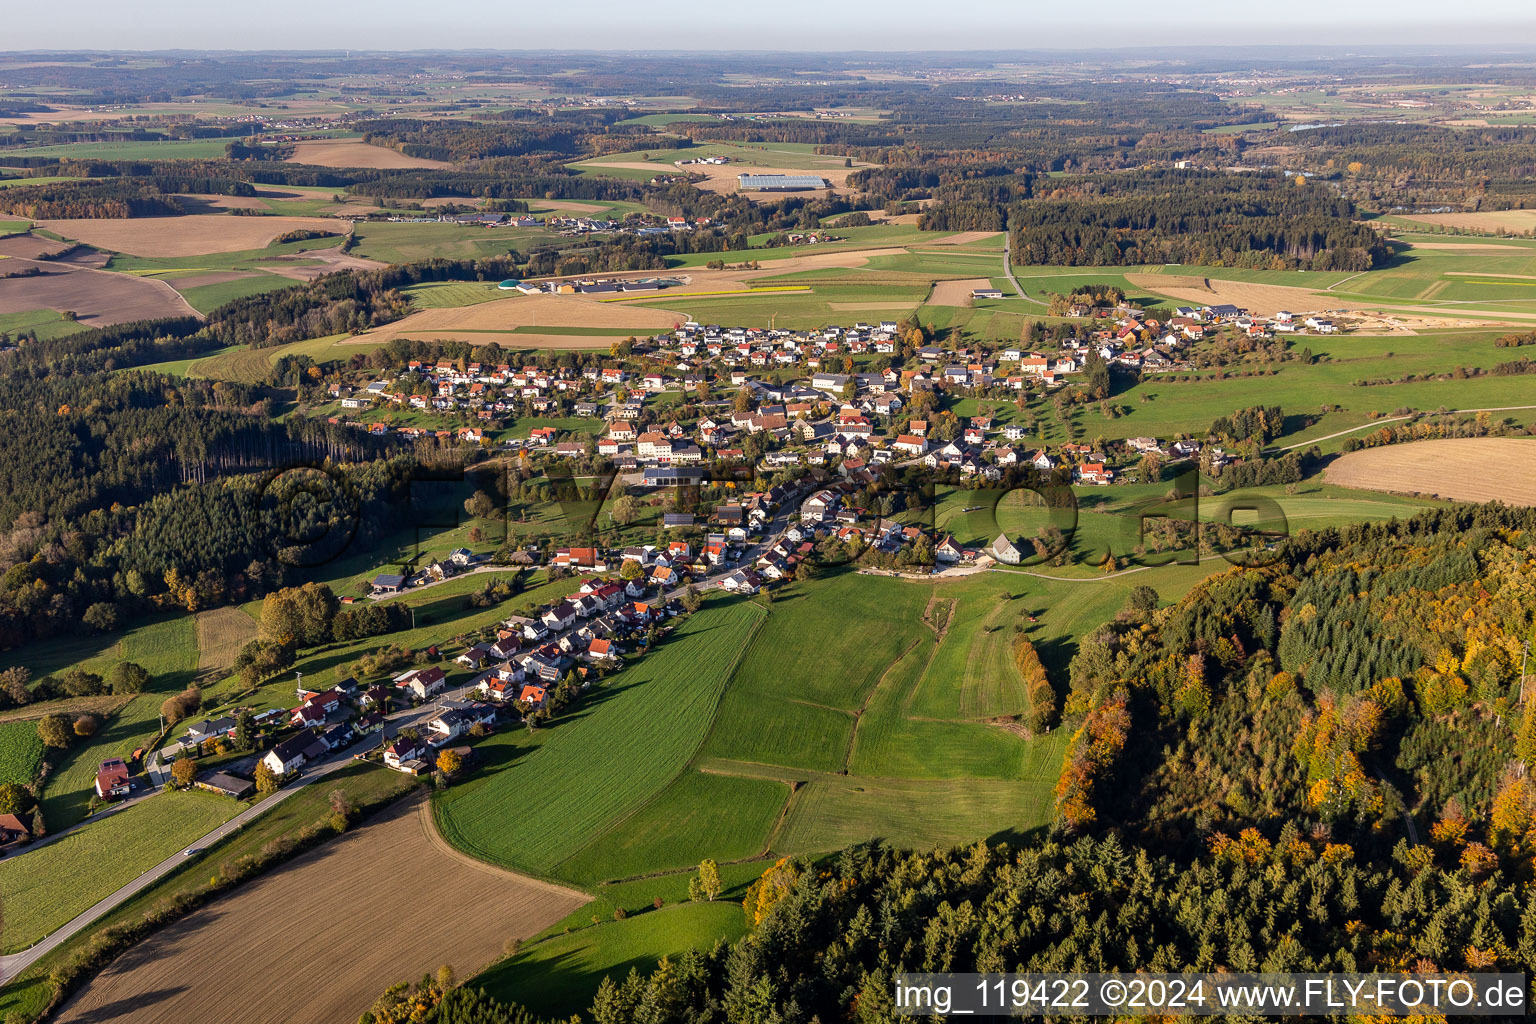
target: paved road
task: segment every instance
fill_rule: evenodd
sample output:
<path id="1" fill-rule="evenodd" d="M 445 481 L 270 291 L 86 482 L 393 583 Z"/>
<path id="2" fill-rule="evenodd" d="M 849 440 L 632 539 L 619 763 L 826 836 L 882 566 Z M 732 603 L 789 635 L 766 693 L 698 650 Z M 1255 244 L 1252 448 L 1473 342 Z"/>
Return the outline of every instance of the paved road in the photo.
<path id="1" fill-rule="evenodd" d="M 26 950 L 0 957 L 0 983 L 15 977 L 48 953 L 177 868 L 187 862 L 186 849 L 205 849 L 232 834 L 306 787 L 353 762 L 353 755 L 367 750 L 382 741 L 382 736 L 376 733 L 372 744 L 366 743 L 337 751 L 324 760 L 306 768 L 299 778 L 265 799 L 260 801 L 146 871 Z M 436 713 L 436 704 L 429 704 L 388 715 L 391 723 L 401 728 L 422 724 Z"/>
<path id="2" fill-rule="evenodd" d="M 1424 410 L 1419 413 L 1401 416 L 1379 418 L 1373 421 L 1317 438 L 1278 448 L 1281 452 L 1308 447 L 1326 441 L 1364 430 L 1372 429 L 1388 423 L 1404 421 L 1425 414 L 1438 414 L 1433 410 Z M 1536 405 L 1521 405 L 1519 406 L 1452 409 L 1446 410 L 1446 415 L 1469 413 L 1505 411 L 1516 411 L 1536 409 Z"/>
<path id="3" fill-rule="evenodd" d="M 1005 274 L 1016 293 L 1017 297 L 1038 305 L 1044 306 L 1048 304 L 1025 294 L 1012 269 L 1011 256 L 1011 234 L 1005 221 L 1004 230 L 1004 247 L 1003 258 Z"/>

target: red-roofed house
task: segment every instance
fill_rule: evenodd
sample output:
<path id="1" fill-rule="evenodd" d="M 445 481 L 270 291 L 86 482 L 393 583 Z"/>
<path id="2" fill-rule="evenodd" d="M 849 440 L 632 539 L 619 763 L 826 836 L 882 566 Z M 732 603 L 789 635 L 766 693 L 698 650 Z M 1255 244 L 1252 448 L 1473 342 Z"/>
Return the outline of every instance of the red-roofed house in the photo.
<path id="1" fill-rule="evenodd" d="M 120 758 L 115 758 L 102 762 L 95 781 L 95 789 L 98 797 L 104 800 L 125 796 L 130 792 L 129 771 L 124 761 Z"/>

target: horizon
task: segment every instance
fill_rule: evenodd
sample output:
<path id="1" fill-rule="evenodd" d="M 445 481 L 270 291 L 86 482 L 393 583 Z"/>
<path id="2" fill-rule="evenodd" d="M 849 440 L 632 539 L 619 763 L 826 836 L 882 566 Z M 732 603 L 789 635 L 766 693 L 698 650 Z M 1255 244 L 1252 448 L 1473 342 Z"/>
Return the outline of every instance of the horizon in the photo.
<path id="1" fill-rule="evenodd" d="M 769 15 L 726 9 L 700 20 L 672 17 L 608 0 L 583 5 L 579 26 L 562 10 L 534 10 L 511 17 L 481 0 L 449 0 L 434 6 L 430 24 L 420 24 L 420 10 L 397 0 L 384 0 L 361 21 L 353 10 L 278 0 L 253 24 L 189 0 L 161 0 L 131 8 L 101 0 L 85 0 L 64 19 L 50 9 L 24 6 L 13 13 L 5 53 L 62 52 L 286 51 L 457 52 L 906 53 L 1122 52 L 1144 47 L 1489 47 L 1500 51 L 1536 46 L 1536 15 L 1520 0 L 1487 0 L 1453 18 L 1431 0 L 1361 0 L 1345 5 L 1316 0 L 1294 2 L 1284 15 L 1254 16 L 1211 0 L 1196 0 L 1157 18 L 1129 0 L 1106 0 L 1094 7 L 1090 25 L 1078 9 L 1046 12 L 992 0 L 972 0 L 946 7 L 941 24 L 932 24 L 932 10 L 916 0 L 896 0 L 875 14 L 856 9 L 829 10 L 808 0 L 783 0 Z M 977 48 L 978 36 L 991 41 L 1007 38 L 1012 45 Z M 1126 42 L 1106 45 L 1091 40 L 1096 33 Z M 860 48 L 846 49 L 851 34 L 859 38 Z M 251 44 L 231 50 L 231 38 Z M 461 46 L 467 32 L 478 46 Z"/>

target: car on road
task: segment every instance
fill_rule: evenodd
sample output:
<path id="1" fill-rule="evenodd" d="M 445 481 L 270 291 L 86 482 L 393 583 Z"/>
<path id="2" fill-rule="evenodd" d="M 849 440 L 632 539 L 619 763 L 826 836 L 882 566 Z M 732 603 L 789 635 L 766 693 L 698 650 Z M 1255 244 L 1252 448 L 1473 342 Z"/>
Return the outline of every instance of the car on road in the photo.
<path id="1" fill-rule="evenodd" d="M 188 857 L 193 856 L 201 852 L 199 847 L 190 847 L 183 851 L 183 856 Z"/>

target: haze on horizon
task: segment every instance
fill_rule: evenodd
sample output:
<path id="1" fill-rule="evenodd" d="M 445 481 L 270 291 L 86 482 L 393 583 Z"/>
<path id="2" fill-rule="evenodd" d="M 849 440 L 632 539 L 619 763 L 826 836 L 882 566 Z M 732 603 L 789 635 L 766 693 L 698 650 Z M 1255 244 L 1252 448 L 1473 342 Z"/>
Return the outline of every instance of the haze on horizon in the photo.
<path id="1" fill-rule="evenodd" d="M 20 4 L 9 15 L 3 50 L 322 49 L 658 50 L 931 51 L 1136 48 L 1151 45 L 1376 45 L 1487 46 L 1505 51 L 1536 45 L 1536 9 L 1526 0 L 1484 0 L 1451 8 L 1435 0 L 1295 0 L 1280 7 L 1244 10 L 1221 0 L 1195 0 L 1159 7 L 1123 0 L 1105 0 L 1083 7 L 1000 0 L 961 0 L 940 5 L 914 0 L 890 0 L 880 5 L 833 5 L 807 0 L 662 9 L 616 0 L 588 0 L 576 5 L 504 5 L 482 0 L 442 0 L 429 6 L 403 0 L 379 0 L 370 6 L 274 0 L 255 9 L 189 0 L 151 0 L 135 5 L 112 0 L 80 0 L 67 7 Z"/>

